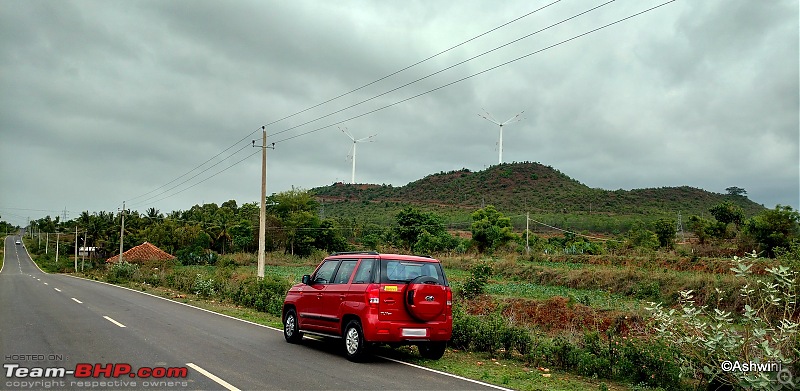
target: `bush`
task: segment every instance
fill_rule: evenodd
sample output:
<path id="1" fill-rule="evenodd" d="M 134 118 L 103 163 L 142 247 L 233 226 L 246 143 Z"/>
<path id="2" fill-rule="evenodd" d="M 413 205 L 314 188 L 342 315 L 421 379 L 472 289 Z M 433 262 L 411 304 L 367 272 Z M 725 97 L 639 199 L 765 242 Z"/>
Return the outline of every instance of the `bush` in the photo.
<path id="1" fill-rule="evenodd" d="M 136 274 L 139 270 L 138 265 L 124 261 L 113 264 L 110 268 L 107 274 L 106 279 L 109 283 L 123 283 L 133 279 Z"/>
<path id="2" fill-rule="evenodd" d="M 454 317 L 452 337 L 449 345 L 460 349 L 480 351 L 495 355 L 502 349 L 505 355 L 509 356 L 515 351 L 523 356 L 530 353 L 532 346 L 532 339 L 528 330 L 524 328 L 512 325 L 498 314 L 487 316 L 477 316 L 466 314 L 458 307 L 453 310 Z"/>
<path id="3" fill-rule="evenodd" d="M 230 295 L 230 299 L 236 304 L 253 308 L 259 311 L 265 312 L 277 316 L 281 316 L 284 297 L 291 284 L 285 279 L 279 278 L 272 276 L 266 276 L 262 281 L 254 277 L 241 281 Z"/>
<path id="4" fill-rule="evenodd" d="M 473 266 L 470 271 L 471 273 L 466 280 L 461 290 L 461 295 L 468 300 L 482 294 L 485 292 L 485 287 L 488 282 L 489 277 L 492 275 L 492 268 L 489 264 L 481 263 Z"/>
<path id="5" fill-rule="evenodd" d="M 206 279 L 202 274 L 198 273 L 192 285 L 192 292 L 199 296 L 204 297 L 208 297 L 214 295 L 215 291 L 214 284 L 214 279 L 210 278 Z"/>
<path id="6" fill-rule="evenodd" d="M 685 375 L 703 379 L 707 383 L 754 389 L 770 389 L 776 384 L 778 372 L 725 371 L 721 363 L 731 361 L 769 363 L 780 363 L 787 366 L 798 361 L 798 330 L 800 326 L 796 320 L 798 309 L 798 272 L 780 265 L 766 269 L 768 278 L 753 281 L 751 268 L 759 260 L 755 252 L 746 259 L 734 257 L 732 271 L 746 283 L 738 291 L 745 300 L 744 308 L 737 314 L 708 306 L 700 306 L 695 303 L 693 291 L 680 291 L 680 311 L 664 309 L 661 303 L 651 303 L 649 308 L 656 323 L 655 330 L 662 341 L 680 349 L 679 361 Z M 717 291 L 719 297 L 724 292 Z"/>

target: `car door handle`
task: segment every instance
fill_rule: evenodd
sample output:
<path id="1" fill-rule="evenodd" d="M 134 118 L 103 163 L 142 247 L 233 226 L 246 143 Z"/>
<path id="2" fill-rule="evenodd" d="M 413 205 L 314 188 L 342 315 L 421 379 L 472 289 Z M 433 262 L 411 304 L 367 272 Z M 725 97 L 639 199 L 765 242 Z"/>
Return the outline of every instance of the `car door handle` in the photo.
<path id="1" fill-rule="evenodd" d="M 384 302 L 384 303 L 389 304 L 394 304 L 395 302 L 395 300 L 390 298 L 389 299 L 385 299 Z"/>

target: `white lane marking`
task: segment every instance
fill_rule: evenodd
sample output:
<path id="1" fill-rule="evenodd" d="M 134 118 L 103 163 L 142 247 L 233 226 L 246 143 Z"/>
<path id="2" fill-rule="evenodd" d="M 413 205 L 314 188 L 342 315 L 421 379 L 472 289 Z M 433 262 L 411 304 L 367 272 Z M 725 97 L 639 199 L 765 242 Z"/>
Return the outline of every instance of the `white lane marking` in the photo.
<path id="1" fill-rule="evenodd" d="M 49 285 L 49 283 L 45 282 L 44 285 Z"/>
<path id="2" fill-rule="evenodd" d="M 192 363 L 185 364 L 190 367 L 204 375 L 227 389 L 231 391 L 239 391 L 239 389 L 218 377 L 198 366 Z"/>
<path id="3" fill-rule="evenodd" d="M 122 324 L 107 316 L 103 316 L 105 319 L 109 321 L 122 328 L 125 328 L 126 326 Z"/>
<path id="4" fill-rule="evenodd" d="M 61 292 L 61 290 L 57 288 L 54 288 L 55 291 L 60 292 Z"/>
<path id="5" fill-rule="evenodd" d="M 453 374 L 444 372 L 429 368 L 424 367 L 410 363 L 382 356 L 377 356 L 377 357 L 393 362 L 413 367 L 419 369 L 435 373 L 442 375 L 477 384 L 492 388 L 499 390 L 508 391 L 513 391 L 513 390 L 495 385 L 463 377 Z"/>
<path id="6" fill-rule="evenodd" d="M 84 303 L 79 300 L 75 298 L 71 298 L 72 300 L 80 304 L 82 304 Z"/>

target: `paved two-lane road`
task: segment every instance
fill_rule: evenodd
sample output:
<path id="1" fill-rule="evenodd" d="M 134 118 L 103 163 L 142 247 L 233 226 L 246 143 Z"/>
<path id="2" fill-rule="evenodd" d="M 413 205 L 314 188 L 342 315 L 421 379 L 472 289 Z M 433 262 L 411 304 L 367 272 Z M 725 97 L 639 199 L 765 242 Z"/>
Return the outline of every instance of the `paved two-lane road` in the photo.
<path id="1" fill-rule="evenodd" d="M 44 273 L 33 263 L 22 245 L 15 245 L 16 236 L 5 238 L 5 260 L 0 276 L 0 355 L 3 365 L 0 389 L 18 389 L 22 388 L 87 389 L 86 381 L 106 381 L 106 385 L 94 389 L 150 388 L 155 389 L 329 390 L 440 390 L 493 389 L 488 386 L 378 358 L 366 363 L 351 363 L 329 345 L 316 341 L 307 341 L 302 345 L 287 344 L 279 331 L 195 308 L 135 291 L 84 279 Z M 75 369 L 80 363 L 97 364 L 129 364 L 134 372 L 140 368 L 187 368 L 187 378 L 159 379 L 123 376 L 118 379 L 104 377 L 85 379 L 69 375 L 63 378 L 8 377 L 26 372 L 8 364 L 18 364 L 20 368 L 58 368 Z M 146 382 L 162 382 L 147 388 Z"/>

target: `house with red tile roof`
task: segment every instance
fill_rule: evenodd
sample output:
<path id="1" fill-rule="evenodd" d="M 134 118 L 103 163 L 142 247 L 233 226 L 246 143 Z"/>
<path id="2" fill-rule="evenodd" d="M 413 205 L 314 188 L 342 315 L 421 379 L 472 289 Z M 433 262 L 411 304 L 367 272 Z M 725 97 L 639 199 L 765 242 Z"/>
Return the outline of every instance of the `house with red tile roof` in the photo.
<path id="1" fill-rule="evenodd" d="M 160 249 L 154 245 L 148 242 L 145 242 L 140 245 L 134 247 L 122 253 L 123 261 L 134 263 L 148 261 L 163 261 L 175 259 L 176 257 Z M 119 261 L 119 255 L 111 256 L 105 261 L 108 263 L 115 263 Z"/>

